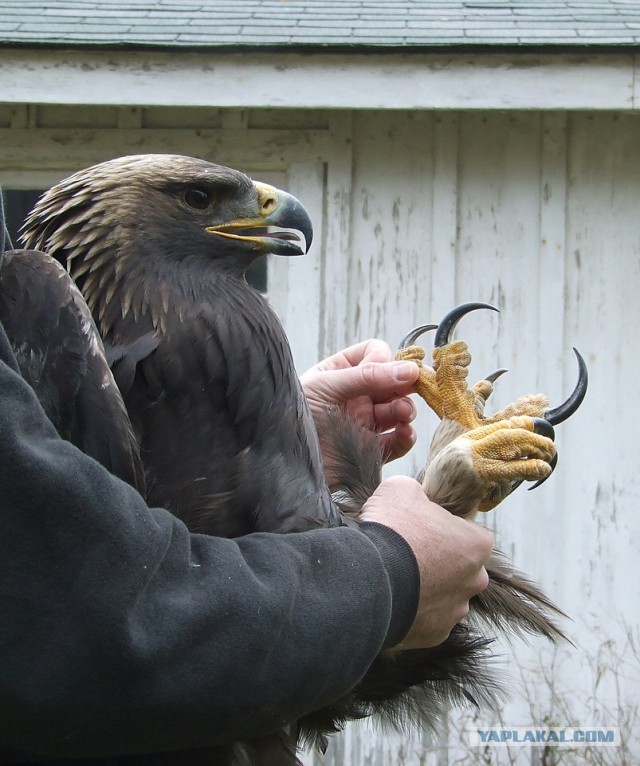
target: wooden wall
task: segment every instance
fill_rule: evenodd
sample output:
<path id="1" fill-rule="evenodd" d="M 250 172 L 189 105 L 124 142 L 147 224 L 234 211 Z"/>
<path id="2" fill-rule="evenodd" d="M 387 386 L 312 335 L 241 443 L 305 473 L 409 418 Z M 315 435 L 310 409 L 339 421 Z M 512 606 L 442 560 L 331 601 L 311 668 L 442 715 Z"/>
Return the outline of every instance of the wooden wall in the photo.
<path id="1" fill-rule="evenodd" d="M 340 766 L 411 764 L 542 763 L 541 751 L 468 751 L 466 730 L 472 721 L 525 725 L 546 723 L 620 726 L 625 749 L 593 754 L 562 752 L 562 763 L 630 763 L 640 761 L 640 641 L 637 584 L 640 579 L 640 482 L 637 469 L 637 402 L 640 263 L 640 115 L 634 112 L 229 110 L 26 106 L 0 109 L 0 182 L 9 187 L 45 182 L 112 155 L 160 150 L 197 155 L 246 169 L 256 176 L 288 186 L 308 207 L 316 223 L 315 245 L 306 259 L 274 259 L 270 264 L 269 295 L 286 324 L 301 370 L 322 355 L 370 335 L 395 343 L 414 324 L 437 321 L 450 307 L 467 300 L 487 301 L 500 308 L 500 316 L 481 311 L 465 319 L 457 335 L 469 340 L 474 359 L 471 376 L 477 378 L 501 366 L 510 368 L 495 393 L 495 408 L 523 393 L 542 389 L 557 403 L 573 388 L 577 368 L 570 347 L 577 346 L 590 366 L 590 394 L 578 415 L 558 429 L 560 461 L 553 479 L 531 494 L 522 489 L 485 520 L 520 568 L 539 580 L 573 620 L 565 626 L 576 646 L 553 651 L 538 640 L 505 652 L 503 667 L 512 678 L 512 693 L 503 711 L 451 718 L 448 730 L 434 743 L 421 736 L 383 736 L 353 726 L 322 760 L 309 755 L 306 763 Z M 414 472 L 421 460 L 435 421 L 425 411 L 419 420 L 421 447 L 391 470 Z"/>
<path id="2" fill-rule="evenodd" d="M 355 114 L 351 214 L 349 315 L 354 338 L 375 334 L 394 342 L 412 325 L 436 321 L 451 305 L 470 300 L 486 301 L 500 308 L 500 316 L 480 312 L 465 319 L 457 334 L 470 340 L 476 378 L 502 365 L 511 371 L 499 381 L 494 405 L 502 405 L 523 391 L 542 390 L 559 402 L 573 386 L 576 369 L 571 347 L 576 346 L 587 359 L 591 380 L 588 398 L 577 416 L 558 429 L 560 461 L 554 478 L 533 493 L 520 492 L 487 518 L 501 545 L 523 570 L 538 578 L 572 619 L 566 627 L 576 645 L 553 652 L 541 642 L 518 646 L 514 657 L 504 661 L 517 689 L 501 713 L 477 719 L 515 725 L 545 723 L 620 726 L 625 746 L 621 752 L 562 754 L 562 763 L 633 763 L 640 757 L 639 683 L 640 670 L 637 587 L 640 549 L 635 514 L 640 492 L 633 433 L 638 409 L 632 397 L 638 370 L 635 330 L 639 323 L 640 253 L 640 115 L 634 113 L 493 112 Z M 440 749 L 421 740 L 397 740 L 395 761 L 362 744 L 364 736 L 349 739 L 350 759 L 336 758 L 335 763 L 475 763 L 479 756 L 466 749 L 468 719 L 453 720 Z M 542 752 L 492 750 L 482 755 L 488 763 L 538 763 Z M 434 420 L 425 417 L 423 444 Z"/>

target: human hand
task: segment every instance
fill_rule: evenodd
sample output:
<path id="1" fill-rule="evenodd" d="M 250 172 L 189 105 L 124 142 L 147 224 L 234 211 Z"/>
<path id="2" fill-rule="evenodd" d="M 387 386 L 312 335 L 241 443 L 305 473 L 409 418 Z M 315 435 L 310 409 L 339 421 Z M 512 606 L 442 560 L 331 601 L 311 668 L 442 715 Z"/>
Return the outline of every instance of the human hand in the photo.
<path id="1" fill-rule="evenodd" d="M 373 339 L 352 346 L 318 363 L 301 376 L 301 383 L 317 428 L 324 457 L 328 451 L 323 448 L 323 415 L 333 407 L 340 407 L 348 417 L 363 427 L 380 435 L 380 445 L 386 463 L 406 454 L 415 443 L 416 435 L 411 423 L 417 413 L 414 404 L 408 397 L 419 374 L 418 366 L 412 362 L 395 363 L 390 347 L 382 341 Z M 325 468 L 330 474 L 330 467 L 325 463 Z"/>
<path id="2" fill-rule="evenodd" d="M 360 517 L 360 521 L 371 521 L 391 527 L 408 542 L 417 560 L 421 581 L 419 604 L 415 620 L 407 635 L 395 649 L 413 649 L 437 646 L 445 640 L 455 625 L 468 614 L 469 600 L 488 586 L 488 576 L 484 566 L 493 551 L 493 536 L 484 528 L 471 521 L 454 516 L 428 499 L 418 482 L 406 476 L 396 476 L 383 481 L 363 507 Z"/>

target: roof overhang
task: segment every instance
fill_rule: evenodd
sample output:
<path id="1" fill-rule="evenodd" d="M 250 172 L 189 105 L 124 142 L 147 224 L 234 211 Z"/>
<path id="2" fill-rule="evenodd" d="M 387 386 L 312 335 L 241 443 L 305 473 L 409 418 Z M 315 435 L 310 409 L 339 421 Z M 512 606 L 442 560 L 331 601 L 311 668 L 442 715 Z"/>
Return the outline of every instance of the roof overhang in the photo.
<path id="1" fill-rule="evenodd" d="M 548 53 L 408 52 L 327 53 L 267 52 L 251 49 L 240 52 L 137 51 L 14 47 L 0 49 L 1 101 L 7 103 L 134 105 L 139 106 L 202 106 L 260 108 L 395 109 L 461 109 L 627 110 L 639 107 L 638 74 L 640 55 L 634 51 Z"/>

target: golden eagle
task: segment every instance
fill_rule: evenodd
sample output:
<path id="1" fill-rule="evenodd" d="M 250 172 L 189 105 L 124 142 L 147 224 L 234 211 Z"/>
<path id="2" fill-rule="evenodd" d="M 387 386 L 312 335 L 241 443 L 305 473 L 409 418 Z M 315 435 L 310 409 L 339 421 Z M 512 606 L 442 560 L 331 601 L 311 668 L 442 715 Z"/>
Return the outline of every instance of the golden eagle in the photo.
<path id="1" fill-rule="evenodd" d="M 255 531 L 285 533 L 357 522 L 358 507 L 377 485 L 382 458 L 376 444 L 334 412 L 326 415 L 334 452 L 343 458 L 343 473 L 331 488 L 326 486 L 316 430 L 298 380 L 284 330 L 262 296 L 246 284 L 245 273 L 251 262 L 265 254 L 298 255 L 307 250 L 312 238 L 311 220 L 298 200 L 283 191 L 253 181 L 242 173 L 193 158 L 168 155 L 142 155 L 112 160 L 79 172 L 53 187 L 40 199 L 24 226 L 23 242 L 35 251 L 10 251 L 0 274 L 0 318 L 5 322 L 25 377 L 33 383 L 59 432 L 145 493 L 148 503 L 170 509 L 194 531 L 232 537 Z M 347 719 L 378 713 L 400 723 L 410 717 L 434 728 L 451 705 L 496 701 L 497 686 L 487 662 L 490 642 L 470 621 L 458 626 L 440 648 L 380 654 L 360 684 L 347 697 L 258 742 L 238 743 L 224 750 L 194 753 L 185 763 L 294 764 L 296 743 L 303 739 L 323 746 L 325 734 L 339 729 Z M 555 608 L 534 586 L 496 558 L 488 591 L 475 601 L 475 618 L 496 628 L 531 631 L 555 638 L 561 634 L 548 616 Z M 485 433 L 469 449 L 463 441 L 480 428 L 495 425 L 502 441 L 508 428 L 484 422 L 482 412 L 491 381 L 467 391 L 457 374 L 455 389 L 462 393 L 453 409 L 438 411 L 438 386 L 450 369 L 466 369 L 468 359 L 458 346 L 447 341 L 458 314 L 444 322 L 436 344 L 444 353 L 434 366 L 438 384 L 423 376 L 428 401 L 448 425 L 456 421 L 456 409 L 468 393 L 476 420 L 454 429 L 441 445 L 455 444 L 449 465 L 477 474 L 477 460 L 461 467 L 460 451 L 482 458 Z M 541 424 L 546 408 L 537 401 L 536 409 L 520 406 L 504 415 L 520 419 L 510 434 L 527 437 L 499 461 L 513 464 L 508 476 L 485 473 L 477 484 L 482 500 L 499 501 L 522 480 L 548 476 L 556 453 Z M 58 274 L 57 261 L 64 266 L 83 295 L 104 345 L 104 359 L 92 321 L 74 288 Z M 36 313 L 38 328 L 45 328 L 44 340 L 35 341 L 15 312 Z M 60 361 L 75 336 L 87 339 L 70 363 Z M 162 756 L 134 756 L 118 763 L 163 763 Z M 14 300 L 26 295 L 37 296 L 37 307 Z M 467 482 L 455 482 L 462 503 Z"/>

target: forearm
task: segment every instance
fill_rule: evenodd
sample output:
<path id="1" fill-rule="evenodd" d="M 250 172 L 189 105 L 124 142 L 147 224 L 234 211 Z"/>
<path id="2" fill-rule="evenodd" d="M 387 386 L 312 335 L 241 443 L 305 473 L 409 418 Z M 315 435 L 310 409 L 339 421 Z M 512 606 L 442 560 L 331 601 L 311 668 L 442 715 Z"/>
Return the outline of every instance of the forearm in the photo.
<path id="1" fill-rule="evenodd" d="M 4 614 L 0 629 L 0 742 L 7 748 L 50 756 L 83 756 L 204 746 L 273 730 L 281 724 L 335 699 L 356 683 L 399 622 L 384 557 L 362 533 L 344 528 L 286 536 L 252 535 L 235 541 L 190 535 L 182 523 L 163 510 L 150 511 L 137 493 L 57 437 L 25 383 L 0 361 L 0 539 L 12 541 L 0 562 L 0 594 Z M 406 573 L 407 592 L 416 591 L 415 572 Z"/>

